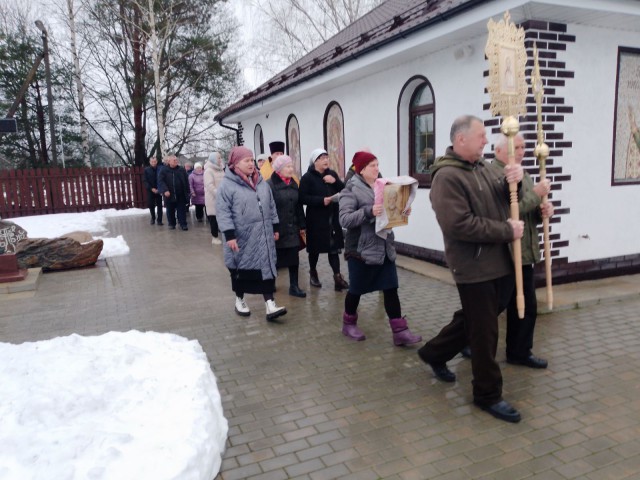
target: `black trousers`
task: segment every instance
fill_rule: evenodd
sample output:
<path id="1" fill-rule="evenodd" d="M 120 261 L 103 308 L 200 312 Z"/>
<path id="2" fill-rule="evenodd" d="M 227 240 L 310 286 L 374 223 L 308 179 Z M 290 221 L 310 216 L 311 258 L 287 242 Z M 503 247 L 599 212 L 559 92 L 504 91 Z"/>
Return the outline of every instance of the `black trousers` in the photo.
<path id="1" fill-rule="evenodd" d="M 209 222 L 210 226 L 211 234 L 212 236 L 217 238 L 219 233 L 217 219 L 215 215 L 207 215 L 207 218 Z"/>
<path id="2" fill-rule="evenodd" d="M 401 311 L 401 306 L 398 294 L 398 288 L 392 288 L 394 289 L 383 290 L 384 307 L 389 319 L 399 318 L 402 316 Z M 347 292 L 345 299 L 345 313 L 351 315 L 355 315 L 360 301 L 361 295 L 354 294 Z"/>
<path id="3" fill-rule="evenodd" d="M 523 275 L 523 290 L 525 305 L 525 315 L 523 319 L 518 318 L 515 290 L 507 308 L 506 354 L 508 358 L 519 360 L 527 358 L 532 353 L 533 339 L 537 315 L 537 301 L 536 297 L 533 265 L 523 265 L 522 269 Z"/>
<path id="4" fill-rule="evenodd" d="M 176 226 L 176 213 L 177 215 L 177 220 L 180 226 L 184 227 L 187 226 L 186 213 L 186 206 L 185 199 L 178 198 L 177 201 L 165 200 L 166 209 L 167 217 L 167 221 L 170 226 Z"/>
<path id="5" fill-rule="evenodd" d="M 155 221 L 157 217 L 157 222 L 162 222 L 163 217 L 162 200 L 162 196 L 159 194 L 155 194 L 151 191 L 147 191 L 148 194 L 147 199 L 147 205 L 149 209 L 151 215 L 151 219 Z"/>
<path id="6" fill-rule="evenodd" d="M 469 345 L 472 353 L 471 361 L 473 378 L 472 382 L 474 402 L 481 405 L 491 405 L 502 400 L 502 377 L 500 368 L 495 359 L 498 340 L 498 315 L 505 309 L 513 294 L 514 284 L 513 274 L 496 279 L 478 283 L 457 285 L 461 302 L 462 308 L 454 313 L 453 318 L 435 337 L 427 342 L 421 349 L 422 357 L 433 364 L 442 364 L 452 359 L 464 346 Z"/>

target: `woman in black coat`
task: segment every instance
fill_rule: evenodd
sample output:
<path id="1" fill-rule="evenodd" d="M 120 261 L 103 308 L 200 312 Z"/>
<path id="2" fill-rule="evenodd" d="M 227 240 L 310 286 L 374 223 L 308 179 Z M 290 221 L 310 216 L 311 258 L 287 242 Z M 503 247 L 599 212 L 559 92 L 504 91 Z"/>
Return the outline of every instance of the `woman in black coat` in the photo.
<path id="1" fill-rule="evenodd" d="M 292 158 L 286 155 L 280 155 L 271 163 L 274 171 L 270 178 L 267 182 L 272 190 L 279 220 L 279 238 L 276 242 L 277 261 L 276 268 L 288 267 L 290 280 L 289 295 L 302 298 L 306 297 L 306 293 L 300 289 L 298 284 L 300 236 L 305 234 L 305 221 L 303 208 L 299 200 L 299 193 L 298 186 L 292 178 L 294 171 Z"/>
<path id="2" fill-rule="evenodd" d="M 317 149 L 312 152 L 308 170 L 302 177 L 300 183 L 300 200 L 302 204 L 307 205 L 306 214 L 307 236 L 307 249 L 310 267 L 310 282 L 312 286 L 318 287 L 322 286 L 316 269 L 320 253 L 328 253 L 328 259 L 334 275 L 335 290 L 339 291 L 348 288 L 348 284 L 340 272 L 339 254 L 344 246 L 343 232 L 339 222 L 339 215 L 338 196 L 344 185 L 335 171 L 329 169 L 329 158 L 327 152 L 322 149 Z"/>

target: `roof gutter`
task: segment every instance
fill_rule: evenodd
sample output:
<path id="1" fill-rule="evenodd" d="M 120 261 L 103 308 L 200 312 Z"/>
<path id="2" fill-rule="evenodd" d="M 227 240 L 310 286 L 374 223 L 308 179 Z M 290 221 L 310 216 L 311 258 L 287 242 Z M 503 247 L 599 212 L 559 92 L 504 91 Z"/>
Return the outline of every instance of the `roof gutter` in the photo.
<path id="1" fill-rule="evenodd" d="M 236 135 L 236 145 L 241 145 L 240 140 L 240 131 L 238 128 L 234 128 L 230 126 L 226 125 L 222 123 L 223 119 L 222 118 L 218 118 L 218 123 L 221 127 L 234 131 Z"/>

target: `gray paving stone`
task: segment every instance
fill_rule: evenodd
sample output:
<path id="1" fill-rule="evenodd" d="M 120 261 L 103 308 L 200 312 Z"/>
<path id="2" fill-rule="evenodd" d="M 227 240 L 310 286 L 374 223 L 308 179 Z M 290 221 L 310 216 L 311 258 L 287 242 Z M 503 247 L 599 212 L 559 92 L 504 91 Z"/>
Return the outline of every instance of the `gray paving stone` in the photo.
<path id="1" fill-rule="evenodd" d="M 640 333 L 638 319 L 640 296 L 600 303 L 573 310 L 559 310 L 538 317 L 534 352 L 550 361 L 548 370 L 532 370 L 505 363 L 503 317 L 497 358 L 504 373 L 504 396 L 522 411 L 523 421 L 516 425 L 501 423 L 472 405 L 470 361 L 457 357 L 449 364 L 459 377 L 453 385 L 439 383 L 416 356 L 416 347 L 394 348 L 380 294 L 364 295 L 360 307 L 360 325 L 368 336 L 365 342 L 350 342 L 340 332 L 345 293 L 333 291 L 327 256 L 321 256 L 319 267 L 323 288 L 309 288 L 307 255 L 301 251 L 301 283 L 309 294 L 305 300 L 287 296 L 288 273 L 277 278 L 276 301 L 289 309 L 281 325 L 266 323 L 262 297 L 247 295 L 252 316 L 240 319 L 233 311 L 234 296 L 219 248 L 211 245 L 207 225 L 191 223 L 188 233 L 149 225 L 145 217 L 119 217 L 109 221 L 110 234 L 123 235 L 130 248 L 130 255 L 111 258 L 94 268 L 43 274 L 33 295 L 0 295 L 0 341 L 18 343 L 72 334 L 97 335 L 113 330 L 149 330 L 175 333 L 201 342 L 216 376 L 230 430 L 219 479 L 337 479 L 366 480 L 457 479 L 528 480 L 640 478 L 640 440 Z M 400 298 L 411 329 L 428 340 L 448 322 L 459 303 L 454 286 L 400 268 Z M 623 278 L 625 283 L 640 282 L 635 276 Z"/>

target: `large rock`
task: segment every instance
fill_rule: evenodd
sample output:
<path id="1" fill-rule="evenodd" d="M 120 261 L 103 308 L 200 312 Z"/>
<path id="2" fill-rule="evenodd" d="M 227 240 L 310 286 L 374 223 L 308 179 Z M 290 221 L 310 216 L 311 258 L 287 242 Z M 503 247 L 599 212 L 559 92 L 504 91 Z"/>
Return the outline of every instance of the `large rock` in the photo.
<path id="1" fill-rule="evenodd" d="M 20 268 L 27 268 L 40 267 L 44 270 L 59 270 L 89 266 L 95 264 L 103 248 L 103 241 L 99 239 L 86 243 L 80 243 L 74 239 L 61 237 L 52 239 L 45 238 L 27 239 L 21 240 L 16 249 L 16 254 Z"/>
<path id="2" fill-rule="evenodd" d="M 74 231 L 59 236 L 59 238 L 70 238 L 80 243 L 85 243 L 89 242 L 93 240 L 92 233 L 85 231 Z"/>
<path id="3" fill-rule="evenodd" d="M 27 232 L 20 226 L 12 222 L 4 220 L 0 220 L 0 254 L 5 253 L 15 253 L 17 244 L 23 239 L 27 238 Z"/>

